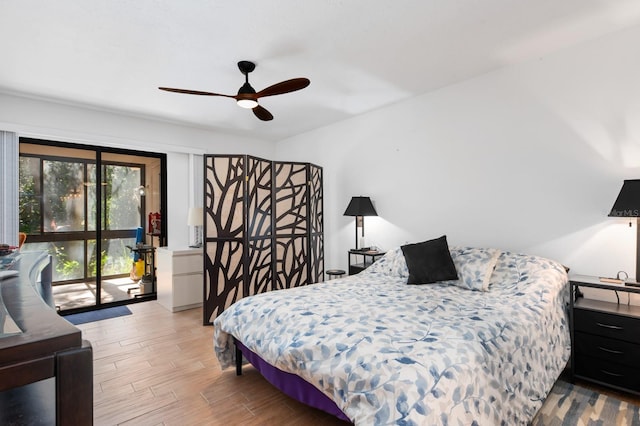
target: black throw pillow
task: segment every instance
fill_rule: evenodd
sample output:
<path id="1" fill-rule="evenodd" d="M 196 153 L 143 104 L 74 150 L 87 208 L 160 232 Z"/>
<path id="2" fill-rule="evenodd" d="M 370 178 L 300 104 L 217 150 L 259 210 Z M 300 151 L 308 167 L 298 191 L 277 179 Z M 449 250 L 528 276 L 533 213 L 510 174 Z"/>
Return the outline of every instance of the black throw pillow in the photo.
<path id="1" fill-rule="evenodd" d="M 450 280 L 457 280 L 458 278 L 455 266 L 450 254 L 445 235 L 439 238 L 423 242 L 401 246 L 406 262 L 409 271 L 408 284 L 424 284 Z"/>

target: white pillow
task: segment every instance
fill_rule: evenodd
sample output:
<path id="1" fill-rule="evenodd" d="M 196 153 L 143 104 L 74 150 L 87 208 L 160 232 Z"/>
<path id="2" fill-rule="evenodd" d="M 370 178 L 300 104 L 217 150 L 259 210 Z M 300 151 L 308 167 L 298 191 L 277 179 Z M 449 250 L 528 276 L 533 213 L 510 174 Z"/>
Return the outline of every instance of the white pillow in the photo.
<path id="1" fill-rule="evenodd" d="M 454 247 L 450 249 L 452 259 L 456 267 L 459 279 L 445 282 L 467 289 L 481 291 L 488 291 L 490 279 L 501 252 L 500 250 L 489 248 Z"/>
<path id="2" fill-rule="evenodd" d="M 377 273 L 394 277 L 407 278 L 409 274 L 404 255 L 400 247 L 398 247 L 388 251 L 385 255 L 374 262 L 370 267 L 365 270 L 369 273 Z"/>

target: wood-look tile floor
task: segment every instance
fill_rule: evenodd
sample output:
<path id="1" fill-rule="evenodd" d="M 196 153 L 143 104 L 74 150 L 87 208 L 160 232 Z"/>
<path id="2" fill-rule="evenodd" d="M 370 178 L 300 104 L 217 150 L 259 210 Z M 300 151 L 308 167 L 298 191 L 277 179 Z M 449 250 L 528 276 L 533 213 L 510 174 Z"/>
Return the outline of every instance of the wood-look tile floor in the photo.
<path id="1" fill-rule="evenodd" d="M 129 306 L 133 315 L 79 325 L 84 337 L 92 342 L 94 358 L 94 419 L 96 425 L 226 425 L 347 425 L 334 417 L 300 403 L 283 394 L 271 385 L 251 366 L 244 367 L 242 376 L 236 376 L 233 368 L 221 371 L 213 350 L 213 326 L 202 326 L 202 309 L 171 313 L 155 302 L 145 302 Z M 610 390 L 586 383 L 580 384 L 640 406 L 640 397 Z"/>
<path id="2" fill-rule="evenodd" d="M 346 425 L 347 424 L 330 415 L 302 404 L 281 393 L 270 384 L 253 367 L 245 366 L 242 376 L 236 376 L 233 368 L 221 371 L 213 350 L 213 327 L 202 325 L 202 309 L 171 313 L 154 301 L 129 305 L 133 315 L 79 325 L 84 337 L 92 343 L 94 360 L 94 419 L 96 425 Z"/>

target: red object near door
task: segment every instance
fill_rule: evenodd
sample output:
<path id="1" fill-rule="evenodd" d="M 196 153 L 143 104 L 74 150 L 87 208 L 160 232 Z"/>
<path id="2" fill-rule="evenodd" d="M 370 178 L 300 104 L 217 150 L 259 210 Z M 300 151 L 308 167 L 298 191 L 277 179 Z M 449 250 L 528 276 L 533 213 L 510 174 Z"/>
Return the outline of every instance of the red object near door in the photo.
<path id="1" fill-rule="evenodd" d="M 156 235 L 160 235 L 161 233 L 161 214 L 158 212 L 154 213 L 149 213 L 149 217 L 148 232 L 151 234 Z"/>

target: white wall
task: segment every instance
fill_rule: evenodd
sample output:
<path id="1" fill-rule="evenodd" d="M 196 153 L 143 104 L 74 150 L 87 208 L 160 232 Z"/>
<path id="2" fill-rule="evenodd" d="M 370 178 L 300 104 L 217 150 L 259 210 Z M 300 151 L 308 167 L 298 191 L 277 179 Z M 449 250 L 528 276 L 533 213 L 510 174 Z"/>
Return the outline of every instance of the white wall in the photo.
<path id="1" fill-rule="evenodd" d="M 571 267 L 576 274 L 613 275 L 620 269 L 635 275 L 635 227 L 631 230 L 624 221 L 607 218 L 624 178 L 640 178 L 640 55 L 634 54 L 640 41 L 640 28 L 634 28 L 556 53 L 536 61 L 504 69 L 277 143 L 277 158 L 313 162 L 324 167 L 326 268 L 346 267 L 346 250 L 354 246 L 354 218 L 342 216 L 351 196 L 366 195 L 373 199 L 379 218 L 366 218 L 366 245 L 375 244 L 385 249 L 446 234 L 451 245 L 491 246 L 552 257 Z"/>
<path id="2" fill-rule="evenodd" d="M 154 152 L 167 153 L 168 206 L 167 219 L 169 245 L 174 246 L 188 246 L 190 228 L 186 225 L 189 205 L 202 197 L 189 191 L 202 191 L 202 185 L 194 185 L 189 181 L 193 175 L 202 176 L 202 171 L 193 173 L 190 167 L 202 167 L 202 154 L 216 154 L 232 153 L 249 154 L 269 158 L 274 157 L 275 147 L 273 142 L 251 139 L 223 133 L 137 117 L 127 116 L 109 112 L 4 94 L 0 94 L 0 130 L 14 131 L 22 136 L 96 145 L 108 146 Z M 189 161 L 189 154 L 194 155 L 197 161 Z"/>
<path id="3" fill-rule="evenodd" d="M 629 229 L 625 222 L 606 218 L 624 178 L 640 178 L 640 56 L 635 54 L 640 37 L 640 28 L 633 28 L 518 66 L 507 68 L 277 143 L 249 139 L 212 131 L 9 95 L 0 93 L 0 128 L 27 136 L 169 153 L 169 236 L 171 244 L 187 244 L 186 212 L 188 205 L 189 153 L 243 153 L 282 160 L 310 161 L 324 167 L 325 213 L 327 268 L 346 267 L 346 250 L 354 245 L 353 218 L 341 216 L 351 196 L 370 195 L 381 217 L 366 219 L 367 229 L 366 243 L 385 248 L 447 234 L 451 244 L 489 246 L 544 255 L 561 261 L 580 274 L 611 275 L 622 269 L 634 276 L 635 228 Z"/>

